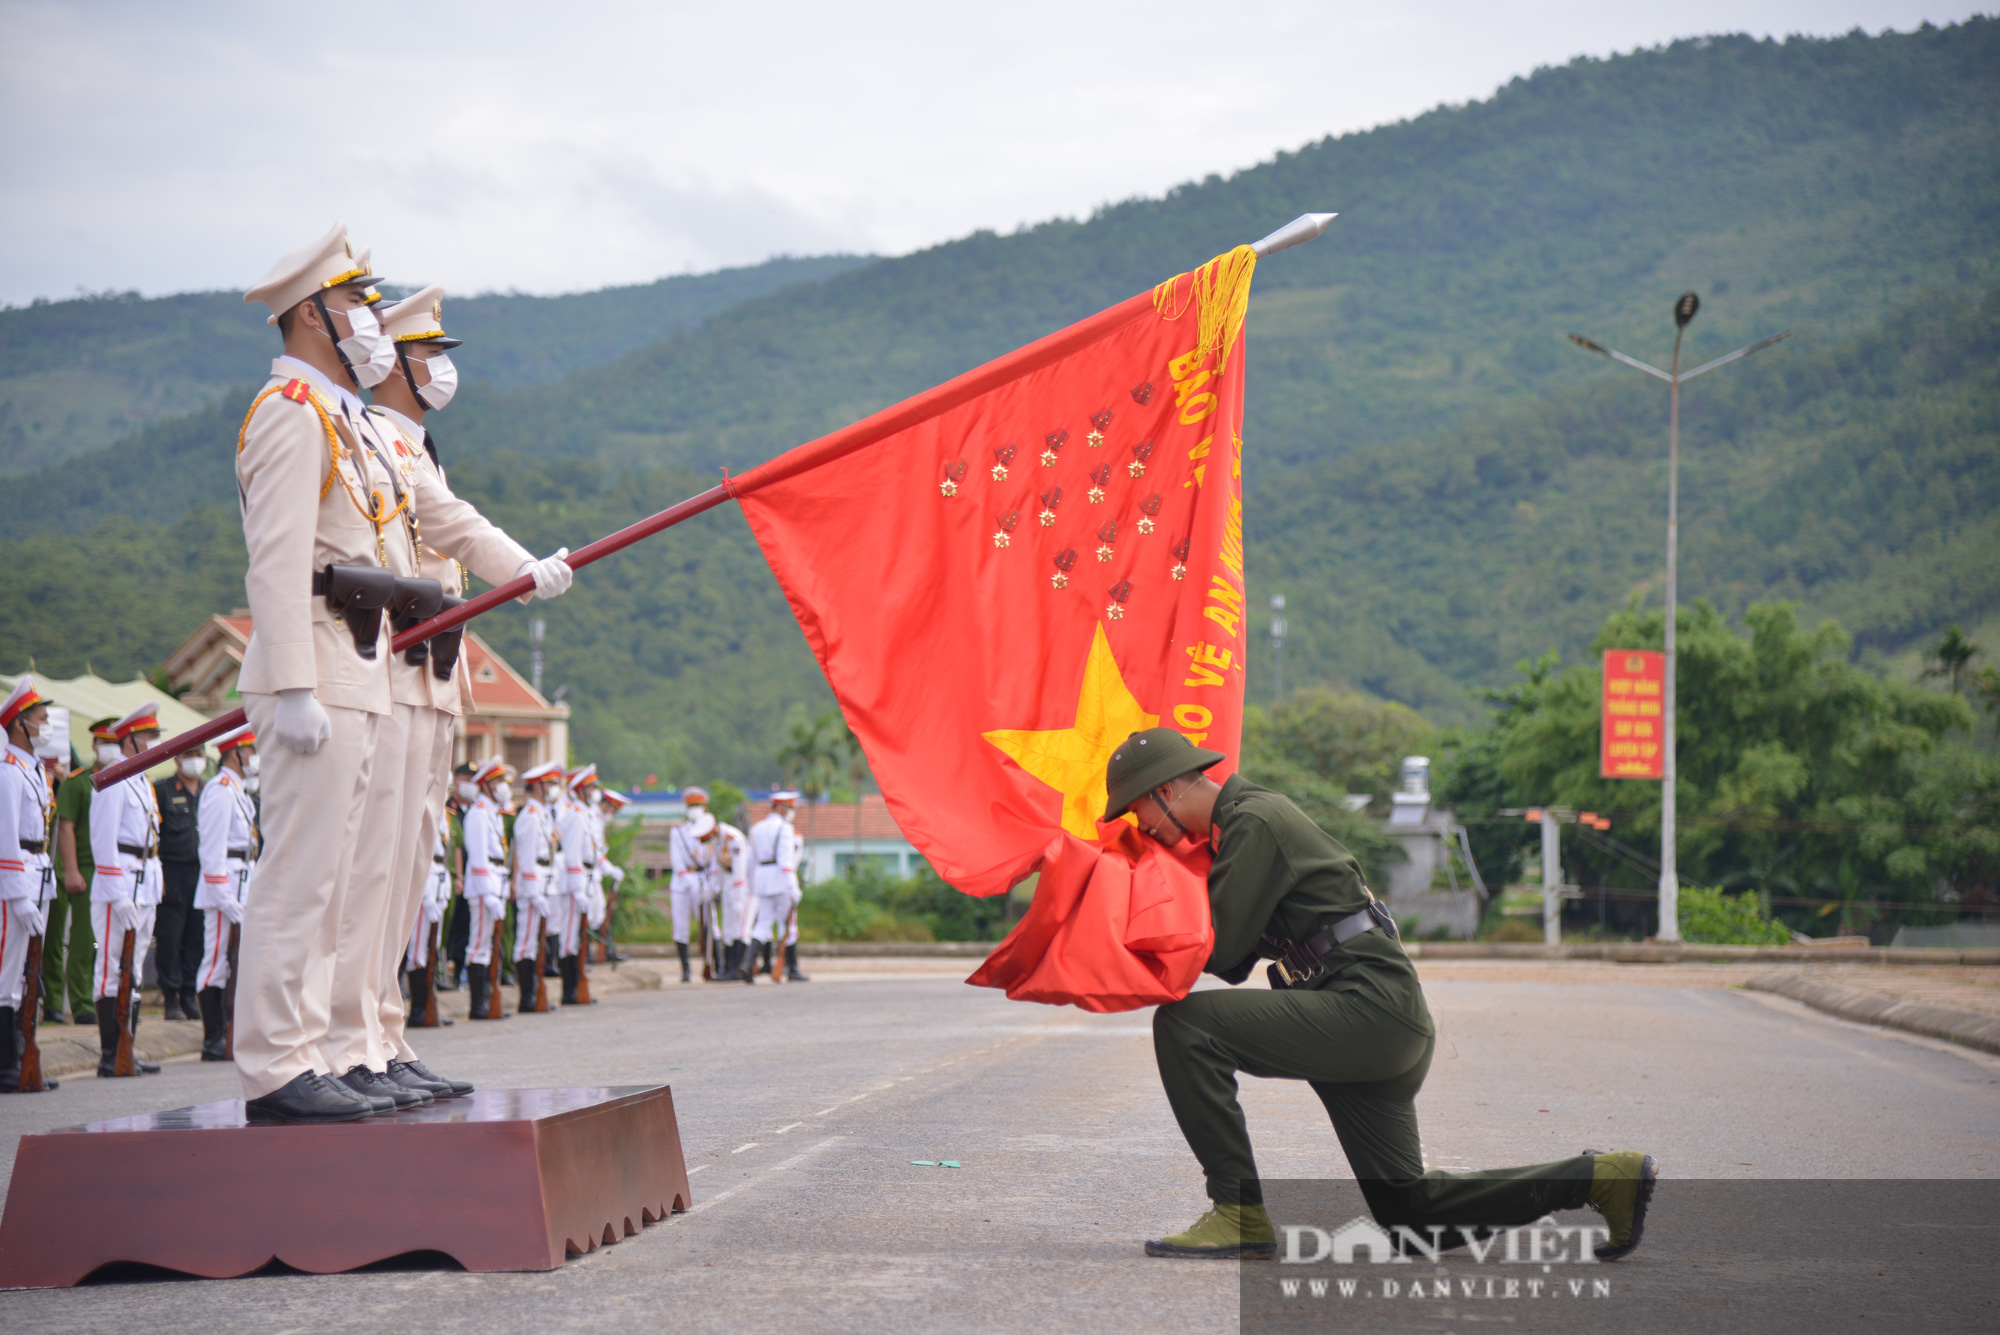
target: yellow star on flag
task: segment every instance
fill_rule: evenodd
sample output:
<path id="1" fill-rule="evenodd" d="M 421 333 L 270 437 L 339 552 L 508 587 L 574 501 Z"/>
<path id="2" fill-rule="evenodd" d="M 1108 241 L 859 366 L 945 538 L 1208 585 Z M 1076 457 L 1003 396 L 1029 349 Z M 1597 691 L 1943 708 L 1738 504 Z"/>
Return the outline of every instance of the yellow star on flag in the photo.
<path id="1" fill-rule="evenodd" d="M 1113 750 L 1133 732 L 1156 726 L 1159 717 L 1146 712 L 1126 687 L 1102 624 L 1097 623 L 1080 687 L 1074 724 L 1069 728 L 1045 731 L 998 730 L 982 733 L 983 738 L 1016 762 L 1031 775 L 1063 795 L 1062 825 L 1065 830 L 1089 841 L 1098 838 L 1097 821 L 1107 802 L 1105 769 Z"/>

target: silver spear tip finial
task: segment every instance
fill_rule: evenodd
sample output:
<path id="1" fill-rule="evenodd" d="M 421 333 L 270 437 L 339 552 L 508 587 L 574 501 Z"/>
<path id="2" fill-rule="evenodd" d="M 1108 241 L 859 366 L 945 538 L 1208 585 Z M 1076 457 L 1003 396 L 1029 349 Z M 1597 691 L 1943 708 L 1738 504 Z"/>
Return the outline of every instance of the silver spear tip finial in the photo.
<path id="1" fill-rule="evenodd" d="M 1252 247 L 1259 258 L 1266 258 L 1275 253 L 1315 239 L 1322 235 L 1338 214 L 1329 212 L 1304 214 L 1255 243 Z"/>

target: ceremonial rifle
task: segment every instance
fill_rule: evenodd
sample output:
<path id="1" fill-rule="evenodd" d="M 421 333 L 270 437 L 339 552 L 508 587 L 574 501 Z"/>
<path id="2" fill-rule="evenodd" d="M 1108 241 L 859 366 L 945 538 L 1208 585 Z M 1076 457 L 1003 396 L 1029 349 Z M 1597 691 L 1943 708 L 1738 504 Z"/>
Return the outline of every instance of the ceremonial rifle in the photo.
<path id="1" fill-rule="evenodd" d="M 536 985 L 533 1006 L 534 1013 L 545 1013 L 550 1009 L 544 972 L 546 960 L 546 934 L 539 929 L 546 924 L 538 922 L 536 931 L 537 945 L 533 965 Z"/>
<path id="2" fill-rule="evenodd" d="M 240 938 L 240 924 L 232 922 L 229 929 L 229 940 L 227 948 L 227 958 L 229 977 L 223 1001 L 225 1014 L 224 1057 L 233 1060 L 234 1006 L 238 977 L 238 958 Z"/>
<path id="3" fill-rule="evenodd" d="M 18 1012 L 21 1043 L 20 1063 L 17 1088 L 21 1092 L 42 1092 L 45 1088 L 41 1066 L 41 1056 L 36 1035 L 37 1009 L 41 1003 L 41 980 L 43 936 L 38 933 L 30 938 L 26 954 L 26 973 L 22 1004 Z"/>
<path id="4" fill-rule="evenodd" d="M 493 932 L 493 963 L 491 968 L 488 1009 L 489 1013 L 487 1018 L 495 1020 L 505 1018 L 500 998 L 503 992 L 502 971 L 505 954 L 504 934 L 505 920 L 504 910 L 496 919 Z"/>
<path id="5" fill-rule="evenodd" d="M 439 966 L 440 923 L 434 922 L 428 925 L 428 937 L 429 947 L 426 964 L 423 970 L 426 981 L 425 1006 L 418 1027 L 440 1027 L 438 1012 L 436 972 Z"/>
<path id="6" fill-rule="evenodd" d="M 126 928 L 124 934 L 121 952 L 119 986 L 116 1000 L 117 1010 L 118 1036 L 113 1069 L 113 1076 L 134 1076 L 138 1074 L 134 1057 L 131 1010 L 133 986 L 132 974 L 135 942 L 135 928 Z"/>

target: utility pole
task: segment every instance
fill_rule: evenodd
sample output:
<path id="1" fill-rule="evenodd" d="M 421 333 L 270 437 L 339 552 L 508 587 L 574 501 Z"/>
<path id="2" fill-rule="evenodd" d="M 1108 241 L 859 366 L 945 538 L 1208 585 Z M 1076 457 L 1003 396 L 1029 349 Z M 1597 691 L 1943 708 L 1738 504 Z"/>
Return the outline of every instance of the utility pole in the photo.
<path id="1" fill-rule="evenodd" d="M 1684 374 L 1678 370 L 1683 332 L 1700 308 L 1699 296 L 1690 290 L 1677 298 L 1673 309 L 1676 331 L 1670 372 L 1664 371 L 1573 332 L 1567 337 L 1580 348 L 1620 362 L 1667 382 L 1670 387 L 1669 434 L 1669 484 L 1665 591 L 1662 812 L 1661 872 L 1658 884 L 1659 924 L 1657 939 L 1662 942 L 1679 942 L 1676 855 L 1676 700 L 1678 460 L 1679 389 L 1682 383 L 1713 369 L 1741 359 L 1789 336 L 1789 331 L 1781 332 L 1712 360 Z M 1550 840 L 1545 824 L 1545 860 Z"/>
<path id="2" fill-rule="evenodd" d="M 538 617 L 531 620 L 530 626 L 531 648 L 531 680 L 533 689 L 539 695 L 542 689 L 543 673 L 543 646 L 546 624 L 544 620 Z"/>
<path id="3" fill-rule="evenodd" d="M 1281 594 L 1274 594 L 1271 599 L 1272 613 L 1271 632 L 1274 649 L 1275 684 L 1274 703 L 1282 703 L 1284 696 L 1282 668 L 1282 655 L 1287 628 L 1286 620 L 1282 614 L 1285 607 L 1285 597 Z"/>

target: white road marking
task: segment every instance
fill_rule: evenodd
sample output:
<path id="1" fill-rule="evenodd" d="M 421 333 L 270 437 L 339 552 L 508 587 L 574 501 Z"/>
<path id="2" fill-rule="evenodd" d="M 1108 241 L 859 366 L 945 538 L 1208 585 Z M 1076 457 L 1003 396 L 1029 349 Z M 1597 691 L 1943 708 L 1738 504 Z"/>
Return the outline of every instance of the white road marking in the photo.
<path id="1" fill-rule="evenodd" d="M 836 1111 L 840 1105 L 837 1104 L 833 1106 L 815 1113 L 814 1116 L 818 1117 L 822 1117 Z"/>
<path id="2" fill-rule="evenodd" d="M 749 1142 L 730 1152 L 733 1154 L 739 1154 L 747 1150 L 758 1146 L 761 1142 Z"/>
<path id="3" fill-rule="evenodd" d="M 780 1135 L 805 1124 L 802 1122 L 794 1122 L 778 1129 L 773 1134 Z"/>
<path id="4" fill-rule="evenodd" d="M 703 1165 L 687 1170 L 687 1175 L 690 1177 L 706 1169 L 709 1165 Z"/>
<path id="5" fill-rule="evenodd" d="M 668 1223 L 683 1220 L 735 1195 L 751 1183 L 740 1183 L 696 1204 L 687 1210 L 669 1217 Z M 840 1134 L 828 1138 L 780 1163 L 759 1172 L 757 1178 L 791 1168 L 817 1152 L 843 1138 Z"/>

